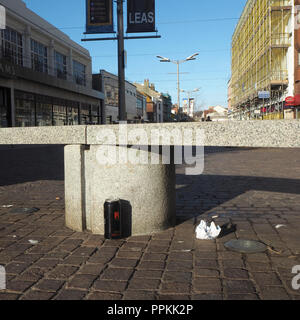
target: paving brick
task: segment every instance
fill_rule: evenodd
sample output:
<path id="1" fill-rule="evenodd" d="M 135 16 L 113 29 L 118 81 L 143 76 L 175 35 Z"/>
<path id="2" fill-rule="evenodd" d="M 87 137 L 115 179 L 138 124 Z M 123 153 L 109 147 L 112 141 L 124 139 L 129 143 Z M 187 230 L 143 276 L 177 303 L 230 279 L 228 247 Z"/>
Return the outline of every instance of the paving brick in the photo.
<path id="1" fill-rule="evenodd" d="M 171 260 L 167 262 L 166 269 L 170 271 L 191 271 L 193 267 L 193 265 L 192 261 L 187 261 L 181 260 L 183 261 L 177 261 Z"/>
<path id="2" fill-rule="evenodd" d="M 249 274 L 248 274 L 247 270 L 243 269 L 225 268 L 227 269 L 224 269 L 224 275 L 226 278 L 233 279 L 247 279 L 249 278 Z"/>
<path id="3" fill-rule="evenodd" d="M 195 265 L 196 267 L 205 268 L 209 269 L 209 268 L 213 269 L 218 267 L 218 263 L 217 260 L 205 259 L 196 259 L 195 261 Z"/>
<path id="4" fill-rule="evenodd" d="M 35 283 L 31 281 L 11 280 L 13 281 L 7 281 L 6 289 L 10 291 L 19 292 L 23 292 L 29 288 Z"/>
<path id="5" fill-rule="evenodd" d="M 222 294 L 210 293 L 204 293 L 202 294 L 194 294 L 191 296 L 191 300 L 216 300 L 220 301 L 218 300 L 223 300 L 223 296 Z"/>
<path id="6" fill-rule="evenodd" d="M 129 290 L 125 292 L 123 296 L 123 300 L 143 300 L 141 301 L 150 300 L 156 300 L 156 296 L 155 292 L 151 291 L 146 291 L 138 290 L 140 291 L 133 290 Z"/>
<path id="7" fill-rule="evenodd" d="M 157 290 L 160 284 L 160 280 L 156 279 L 145 279 L 133 277 L 130 282 L 128 288 L 128 289 L 135 290 Z"/>
<path id="8" fill-rule="evenodd" d="M 261 288 L 261 295 L 263 300 L 290 300 L 290 298 L 286 291 L 283 287 L 278 286 L 271 286 L 269 287 L 265 286 L 267 287 Z"/>
<path id="9" fill-rule="evenodd" d="M 54 297 L 55 300 L 81 300 L 86 296 L 87 292 L 85 291 L 76 290 L 70 289 L 64 289 L 60 291 L 57 296 Z"/>
<path id="10" fill-rule="evenodd" d="M 132 275 L 134 271 L 133 269 L 117 268 L 107 268 L 103 273 L 101 277 L 101 279 L 108 280 L 113 280 L 128 281 Z"/>
<path id="11" fill-rule="evenodd" d="M 84 274 L 99 275 L 103 271 L 106 266 L 103 264 L 86 264 L 82 266 L 78 272 L 78 274 Z"/>
<path id="12" fill-rule="evenodd" d="M 161 279 L 163 272 L 163 270 L 137 270 L 136 272 L 135 270 L 134 277 L 136 278 L 153 279 Z"/>
<path id="13" fill-rule="evenodd" d="M 215 278 L 197 278 L 193 280 L 193 291 L 196 292 L 207 293 L 209 292 L 220 293 L 222 289 L 220 280 Z"/>
<path id="14" fill-rule="evenodd" d="M 252 273 L 254 279 L 257 284 L 261 287 L 273 285 L 282 285 L 282 284 L 279 278 L 276 273 L 272 272 L 268 273 L 264 272 L 260 272 L 258 273 Z"/>
<path id="15" fill-rule="evenodd" d="M 71 266 L 63 265 L 59 265 L 49 273 L 47 275 L 48 278 L 57 279 L 66 279 L 75 273 L 78 269 L 79 268 Z"/>
<path id="16" fill-rule="evenodd" d="M 116 258 L 115 258 L 110 262 L 110 266 L 114 267 L 125 268 L 133 268 L 137 265 L 138 261 L 139 260 L 134 259 Z"/>
<path id="17" fill-rule="evenodd" d="M 143 260 L 146 261 L 165 261 L 167 257 L 167 255 L 162 253 L 145 253 L 143 256 Z M 171 257 L 171 256 L 172 255 L 168 256 Z"/>
<path id="18" fill-rule="evenodd" d="M 35 300 L 33 301 L 42 300 L 50 300 L 54 295 L 54 293 L 52 292 L 46 292 L 34 290 L 30 290 L 24 295 L 19 299 L 22 300 Z"/>
<path id="19" fill-rule="evenodd" d="M 127 281 L 122 281 L 104 280 L 96 280 L 94 284 L 93 285 L 93 290 L 107 292 L 121 292 L 125 291 L 126 287 L 127 287 L 128 283 Z"/>
<path id="20" fill-rule="evenodd" d="M 12 293 L 0 292 L 0 301 L 3 300 L 16 300 L 18 299 L 20 295 L 18 294 Z"/>
<path id="21" fill-rule="evenodd" d="M 259 298 L 257 294 L 229 294 L 227 299 L 230 300 L 259 300 Z"/>
<path id="22" fill-rule="evenodd" d="M 176 294 L 178 295 L 174 294 L 173 295 L 171 294 L 159 294 L 157 300 L 170 301 L 174 301 L 178 300 L 181 301 L 190 300 L 190 296 L 188 295 Z"/>
<path id="23" fill-rule="evenodd" d="M 164 294 L 166 293 L 171 294 L 186 294 L 190 292 L 190 284 L 179 282 L 164 282 L 161 284 L 160 293 L 160 294 Z"/>
<path id="24" fill-rule="evenodd" d="M 220 276 L 220 272 L 218 270 L 214 269 L 208 269 L 196 267 L 193 270 L 195 277 L 200 277 L 215 278 Z"/>
<path id="25" fill-rule="evenodd" d="M 96 275 L 78 274 L 76 274 L 69 282 L 68 280 L 67 287 L 69 288 L 73 288 L 77 289 L 88 290 L 91 286 L 95 280 L 98 276 Z"/>
<path id="26" fill-rule="evenodd" d="M 38 283 L 34 285 L 33 289 L 37 289 L 43 291 L 51 292 L 55 292 L 59 290 L 64 284 L 65 282 L 61 280 L 49 279 L 43 279 Z"/>
<path id="27" fill-rule="evenodd" d="M 142 261 L 137 267 L 137 269 L 146 270 L 164 270 L 165 266 L 165 263 L 160 261 Z"/>
<path id="28" fill-rule="evenodd" d="M 250 293 L 254 293 L 256 292 L 255 288 L 253 284 L 250 280 L 226 280 L 224 281 L 228 294 L 239 294 Z"/>
<path id="29" fill-rule="evenodd" d="M 168 281 L 183 282 L 190 283 L 192 278 L 192 273 L 188 272 L 176 272 L 166 271 L 163 276 L 162 280 L 164 281 Z"/>
<path id="30" fill-rule="evenodd" d="M 114 301 L 123 299 L 121 294 L 114 293 L 96 292 L 91 292 L 86 298 L 86 300 L 112 300 Z"/>

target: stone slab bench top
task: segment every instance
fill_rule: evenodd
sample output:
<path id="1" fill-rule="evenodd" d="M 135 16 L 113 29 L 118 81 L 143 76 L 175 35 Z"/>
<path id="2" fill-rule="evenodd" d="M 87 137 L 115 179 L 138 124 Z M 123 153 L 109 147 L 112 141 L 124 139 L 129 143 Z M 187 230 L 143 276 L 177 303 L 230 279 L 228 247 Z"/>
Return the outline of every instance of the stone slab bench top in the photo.
<path id="1" fill-rule="evenodd" d="M 268 121 L 237 121 L 215 122 L 170 123 L 156 124 L 140 124 L 88 126 L 84 125 L 70 126 L 38 127 L 16 128 L 4 128 L 0 129 L 0 145 L 37 144 L 89 145 L 110 144 L 112 143 L 104 137 L 115 135 L 116 139 L 116 144 L 119 144 L 119 132 L 122 140 L 120 144 L 124 144 L 124 136 L 129 135 L 126 144 L 131 145 L 147 145 L 151 144 L 151 133 L 160 132 L 160 145 L 167 145 L 174 144 L 172 139 L 171 143 L 164 139 L 168 133 L 172 136 L 174 133 L 181 134 L 183 138 L 186 132 L 193 130 L 193 141 L 184 144 L 183 140 L 175 145 L 197 145 L 196 135 L 195 133 L 202 129 L 204 130 L 204 146 L 255 147 L 285 147 L 296 148 L 300 147 L 300 120 L 272 120 Z M 132 136 L 138 135 L 141 133 L 140 139 L 130 140 Z"/>

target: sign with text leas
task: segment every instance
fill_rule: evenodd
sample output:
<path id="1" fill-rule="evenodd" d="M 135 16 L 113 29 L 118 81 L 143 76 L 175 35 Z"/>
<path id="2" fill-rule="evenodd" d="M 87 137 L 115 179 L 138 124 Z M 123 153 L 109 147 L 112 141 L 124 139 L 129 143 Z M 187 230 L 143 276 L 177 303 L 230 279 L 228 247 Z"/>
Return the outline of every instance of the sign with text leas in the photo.
<path id="1" fill-rule="evenodd" d="M 155 25 L 155 0 L 127 0 L 127 33 L 156 32 Z"/>
<path id="2" fill-rule="evenodd" d="M 114 33 L 113 18 L 113 0 L 86 0 L 86 30 L 85 34 L 106 33 Z"/>

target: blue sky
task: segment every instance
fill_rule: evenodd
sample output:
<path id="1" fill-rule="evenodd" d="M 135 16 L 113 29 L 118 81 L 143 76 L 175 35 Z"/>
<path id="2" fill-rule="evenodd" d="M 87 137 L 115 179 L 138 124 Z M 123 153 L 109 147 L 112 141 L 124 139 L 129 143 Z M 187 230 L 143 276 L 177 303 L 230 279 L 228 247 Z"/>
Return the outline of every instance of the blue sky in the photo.
<path id="1" fill-rule="evenodd" d="M 219 105 L 227 106 L 227 83 L 230 77 L 230 47 L 232 34 L 247 0 L 218 0 L 212 1 L 186 0 L 182 1 L 166 0 L 156 0 L 156 25 L 161 39 L 125 40 L 125 46 L 127 57 L 126 79 L 132 82 L 142 82 L 146 79 L 155 84 L 157 91 L 166 92 L 172 96 L 173 103 L 177 103 L 177 84 L 176 65 L 171 63 L 160 63 L 155 55 L 161 55 L 174 60 L 184 59 L 194 53 L 199 52 L 198 60 L 186 62 L 181 66 L 180 87 L 188 92 L 198 87 L 202 88 L 195 96 L 198 108 Z M 30 9 L 60 29 L 91 52 L 93 67 L 93 72 L 96 73 L 101 69 L 117 74 L 117 41 L 81 42 L 85 28 L 85 0 L 23 0 Z M 185 93 L 181 93 L 181 100 L 185 97 Z M 94 35 L 88 35 L 85 37 L 94 37 Z M 126 17 L 123 18 L 126 24 Z"/>

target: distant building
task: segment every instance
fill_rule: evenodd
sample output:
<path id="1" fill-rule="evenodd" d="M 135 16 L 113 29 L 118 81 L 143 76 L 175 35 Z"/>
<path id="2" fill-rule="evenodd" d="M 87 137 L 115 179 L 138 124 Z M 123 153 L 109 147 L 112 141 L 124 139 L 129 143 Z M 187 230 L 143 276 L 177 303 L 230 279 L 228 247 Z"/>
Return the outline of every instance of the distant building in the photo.
<path id="1" fill-rule="evenodd" d="M 136 93 L 137 97 L 137 115 L 138 119 L 144 121 L 148 121 L 147 113 L 146 109 L 147 105 L 147 96 L 141 92 L 140 93 L 137 89 Z"/>
<path id="2" fill-rule="evenodd" d="M 211 121 L 228 121 L 228 109 L 221 106 L 217 106 L 213 107 L 209 107 L 209 109 L 204 111 L 203 115 L 203 119 L 206 120 L 209 118 Z"/>
<path id="3" fill-rule="evenodd" d="M 104 70 L 100 70 L 100 74 L 93 74 L 93 86 L 99 90 L 103 91 L 105 96 L 105 107 L 106 117 L 107 123 L 111 123 L 115 122 L 119 120 L 119 103 L 118 99 L 119 95 L 119 89 L 118 76 L 108 72 Z M 125 94 L 126 112 L 127 120 L 132 121 L 138 118 L 137 105 L 137 94 L 135 85 L 125 80 Z"/>
<path id="4" fill-rule="evenodd" d="M 146 96 L 147 103 L 146 112 L 147 110 L 147 115 L 149 122 L 156 123 L 162 123 L 163 121 L 163 100 L 161 94 L 155 90 L 155 88 L 154 84 L 149 84 L 149 80 L 145 80 L 143 84 L 134 83 L 138 91 L 142 93 Z"/>
<path id="5" fill-rule="evenodd" d="M 0 0 L 0 4 L 6 8 L 6 29 L 0 31 L 0 127 L 16 127 L 89 124 L 99 124 L 104 123 L 103 110 L 104 93 L 92 89 L 92 66 L 90 54 L 87 50 L 73 41 L 65 34 L 27 8 L 25 3 L 20 0 Z"/>
<path id="6" fill-rule="evenodd" d="M 300 0 L 247 0 L 245 6 L 232 37 L 231 52 L 232 60 L 231 71 L 232 75 L 230 86 L 231 90 L 230 101 L 234 116 L 237 120 L 262 119 L 300 119 L 300 41 L 299 16 L 297 8 L 300 4 Z"/>

